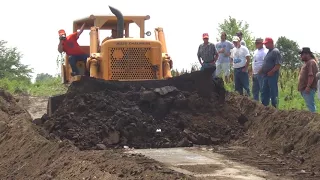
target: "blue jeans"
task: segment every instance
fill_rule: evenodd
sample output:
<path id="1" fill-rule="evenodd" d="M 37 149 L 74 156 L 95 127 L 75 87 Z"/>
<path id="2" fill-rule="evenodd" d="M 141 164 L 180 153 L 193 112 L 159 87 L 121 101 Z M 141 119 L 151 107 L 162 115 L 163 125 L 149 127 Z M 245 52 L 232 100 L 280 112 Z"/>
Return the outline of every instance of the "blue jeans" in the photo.
<path id="1" fill-rule="evenodd" d="M 272 107 L 273 106 L 277 108 L 278 104 L 278 85 L 279 71 L 276 71 L 273 76 L 271 76 L 263 75 L 263 82 L 261 94 L 261 101 L 264 106 L 268 106 L 270 103 L 270 98 L 271 100 Z"/>
<path id="2" fill-rule="evenodd" d="M 263 78 L 262 75 L 258 74 L 253 74 L 252 81 L 253 82 L 252 87 L 252 92 L 254 100 L 259 101 L 260 99 L 262 87 L 263 82 Z"/>
<path id="3" fill-rule="evenodd" d="M 236 91 L 241 95 L 243 95 L 243 89 L 245 90 L 247 95 L 250 96 L 249 79 L 248 71 L 244 72 L 242 71 L 244 67 L 240 68 L 234 68 L 234 75 L 235 91 Z"/>
<path id="4" fill-rule="evenodd" d="M 68 59 L 69 61 L 69 63 L 71 67 L 72 71 L 74 75 L 78 75 L 79 73 L 79 71 L 76 65 L 77 61 L 84 61 L 86 64 L 87 60 L 87 57 L 88 59 L 89 55 L 85 54 L 81 55 L 70 55 Z"/>
<path id="5" fill-rule="evenodd" d="M 310 110 L 308 111 L 315 112 L 316 112 L 316 107 L 314 97 L 315 97 L 316 89 L 311 89 L 308 95 L 305 91 L 300 92 L 302 93 L 301 94 L 304 99 L 308 109 Z"/>
<path id="6" fill-rule="evenodd" d="M 204 71 L 204 69 L 209 68 L 215 67 L 215 63 L 206 63 L 204 62 L 201 67 L 200 70 L 200 71 Z M 212 75 L 213 79 L 214 78 L 216 77 L 215 72 L 217 70 L 215 70 Z"/>

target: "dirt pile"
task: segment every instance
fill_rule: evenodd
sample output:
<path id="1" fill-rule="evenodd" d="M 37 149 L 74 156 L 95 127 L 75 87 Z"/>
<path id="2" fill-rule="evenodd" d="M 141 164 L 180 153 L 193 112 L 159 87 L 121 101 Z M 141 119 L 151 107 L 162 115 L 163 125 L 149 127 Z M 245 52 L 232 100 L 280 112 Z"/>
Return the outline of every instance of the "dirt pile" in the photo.
<path id="1" fill-rule="evenodd" d="M 240 122 L 244 120 L 241 114 L 234 114 L 231 112 L 226 116 L 224 110 L 224 98 L 225 92 L 222 84 L 218 82 L 214 83 L 209 80 L 205 82 L 205 74 L 201 72 L 191 73 L 166 81 L 142 82 L 105 82 L 92 79 L 84 79 L 80 81 L 81 85 L 73 85 L 66 96 L 64 100 L 55 113 L 49 119 L 43 118 L 45 122 L 43 125 L 49 132 L 63 139 L 68 139 L 81 149 L 104 149 L 110 147 L 120 147 L 127 146 L 137 148 L 148 148 L 192 146 L 194 144 L 216 144 L 229 142 L 229 140 L 239 137 L 242 133 L 242 126 Z M 90 94 L 85 86 L 90 87 Z"/>
<path id="2" fill-rule="evenodd" d="M 302 178 L 308 176 L 320 179 L 320 118 L 319 114 L 305 111 L 292 110 L 290 111 L 279 111 L 272 107 L 266 107 L 249 99 L 249 98 L 233 94 L 229 94 L 226 99 L 226 103 L 231 107 L 238 110 L 238 112 L 245 115 L 248 120 L 246 124 L 245 123 L 246 134 L 240 138 L 233 144 L 249 147 L 259 153 L 260 155 L 272 157 L 279 163 L 281 162 L 282 173 L 285 173 L 285 167 L 301 172 L 296 175 Z"/>
<path id="3" fill-rule="evenodd" d="M 118 150 L 94 151 L 80 151 L 68 141 L 62 141 L 55 139 L 49 140 L 40 135 L 43 131 L 31 123 L 31 116 L 20 106 L 16 102 L 17 100 L 7 92 L 0 90 L 0 175 L 1 179 L 32 179 L 36 180 L 63 179 L 88 179 L 153 179 L 193 179 L 186 176 L 164 168 L 162 164 L 156 162 L 139 155 L 127 155 Z"/>

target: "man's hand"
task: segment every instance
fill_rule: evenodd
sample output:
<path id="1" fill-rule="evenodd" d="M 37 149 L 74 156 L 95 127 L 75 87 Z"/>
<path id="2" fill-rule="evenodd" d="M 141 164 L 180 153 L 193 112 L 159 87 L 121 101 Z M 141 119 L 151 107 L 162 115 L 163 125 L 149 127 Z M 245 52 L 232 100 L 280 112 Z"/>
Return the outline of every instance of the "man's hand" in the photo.
<path id="1" fill-rule="evenodd" d="M 225 51 L 224 47 L 223 49 L 222 47 L 219 51 L 219 53 L 224 53 Z"/>
<path id="2" fill-rule="evenodd" d="M 308 94 L 310 93 L 310 86 L 307 86 L 305 89 L 305 93 Z"/>
<path id="3" fill-rule="evenodd" d="M 272 71 L 270 71 L 266 74 L 269 76 L 273 76 L 274 75 L 274 71 L 270 70 Z"/>
<path id="4" fill-rule="evenodd" d="M 242 72 L 247 72 L 248 68 L 246 66 L 242 68 Z"/>

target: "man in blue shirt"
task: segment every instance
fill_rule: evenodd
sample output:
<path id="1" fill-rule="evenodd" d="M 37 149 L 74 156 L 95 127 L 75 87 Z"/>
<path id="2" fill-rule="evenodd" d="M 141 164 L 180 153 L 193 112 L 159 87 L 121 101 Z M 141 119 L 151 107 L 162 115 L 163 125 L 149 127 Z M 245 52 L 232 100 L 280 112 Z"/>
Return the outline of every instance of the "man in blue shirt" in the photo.
<path id="1" fill-rule="evenodd" d="M 229 42 L 231 41 L 226 40 L 226 34 L 227 33 L 223 32 L 221 34 L 221 40 L 220 42 L 216 44 L 217 52 L 218 50 L 219 55 L 218 59 L 216 63 L 216 76 L 218 76 L 222 74 L 224 75 L 226 83 L 230 82 L 229 81 L 230 71 L 230 59 L 231 49 L 235 48 L 234 47 L 233 43 Z"/>

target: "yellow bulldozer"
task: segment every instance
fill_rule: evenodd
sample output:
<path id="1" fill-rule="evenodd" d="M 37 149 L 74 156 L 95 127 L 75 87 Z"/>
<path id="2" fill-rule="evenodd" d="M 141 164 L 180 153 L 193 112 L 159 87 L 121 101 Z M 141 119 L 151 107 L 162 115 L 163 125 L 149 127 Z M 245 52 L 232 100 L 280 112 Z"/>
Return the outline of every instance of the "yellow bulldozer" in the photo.
<path id="1" fill-rule="evenodd" d="M 75 76 L 71 76 L 72 71 L 68 61 L 68 57 L 66 54 L 64 63 L 61 66 L 61 76 L 64 84 L 69 84 L 74 81 L 78 81 L 86 74 L 90 74 L 90 77 L 106 80 L 131 81 L 156 80 L 171 78 L 172 60 L 167 52 L 165 37 L 163 30 L 163 28 L 155 28 L 155 40 L 146 39 L 144 35 L 151 36 L 151 31 L 145 32 L 145 21 L 150 19 L 150 16 L 123 16 L 121 12 L 113 7 L 109 6 L 110 10 L 115 15 L 103 16 L 99 16 L 91 15 L 85 18 L 73 21 L 73 33 L 82 26 L 81 25 L 85 23 L 85 30 L 90 30 L 90 46 L 81 46 L 81 49 L 86 53 L 90 55 L 86 62 L 82 61 L 78 61 L 77 66 L 81 75 Z M 54 96 L 49 98 L 47 115 L 51 116 L 51 114 L 59 107 L 56 103 L 60 96 Z M 100 44 L 99 32 L 101 30 L 112 30 L 112 29 L 117 31 L 117 38 L 111 38 L 105 37 Z M 134 22 L 140 29 L 140 38 L 129 38 L 129 25 Z"/>

